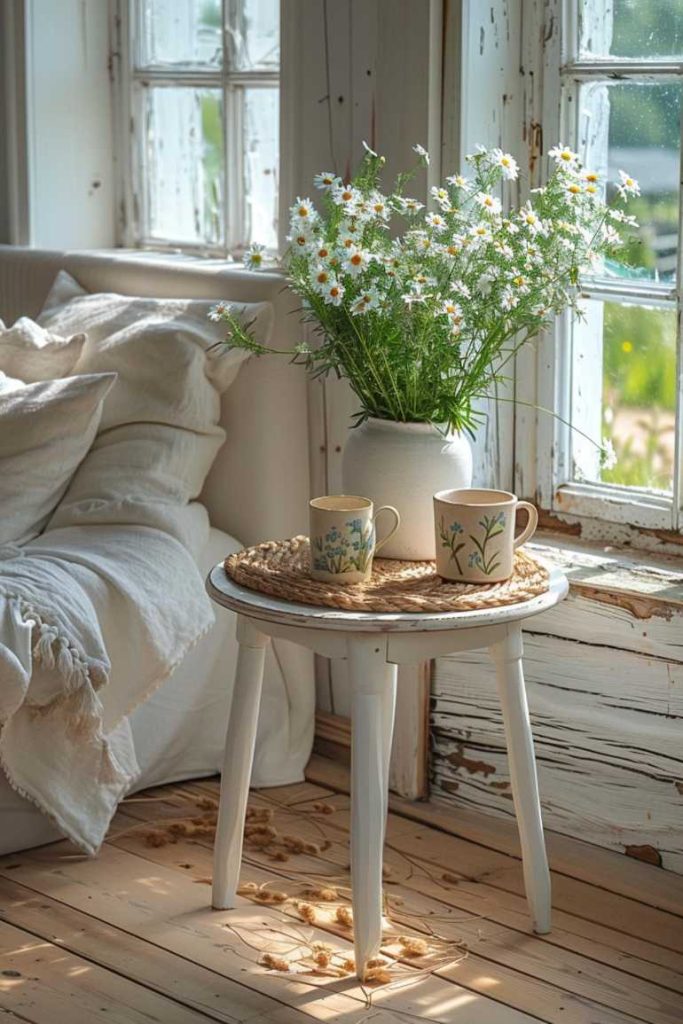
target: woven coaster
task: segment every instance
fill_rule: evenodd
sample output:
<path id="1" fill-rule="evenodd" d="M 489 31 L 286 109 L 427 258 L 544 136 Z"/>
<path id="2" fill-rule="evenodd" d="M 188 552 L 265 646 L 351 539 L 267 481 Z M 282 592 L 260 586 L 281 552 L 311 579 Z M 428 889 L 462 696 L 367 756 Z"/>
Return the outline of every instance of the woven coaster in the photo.
<path id="1" fill-rule="evenodd" d="M 467 584 L 444 581 L 437 575 L 434 562 L 412 562 L 375 558 L 371 580 L 350 587 L 317 581 L 310 578 L 309 547 L 308 537 L 298 536 L 285 541 L 262 543 L 231 555 L 224 562 L 226 573 L 239 585 L 279 598 L 302 604 L 342 609 L 347 611 L 393 613 L 400 612 L 434 613 L 485 609 L 524 602 L 548 590 L 549 572 L 529 554 L 521 549 L 516 551 L 513 574 L 507 581 L 488 584 Z"/>

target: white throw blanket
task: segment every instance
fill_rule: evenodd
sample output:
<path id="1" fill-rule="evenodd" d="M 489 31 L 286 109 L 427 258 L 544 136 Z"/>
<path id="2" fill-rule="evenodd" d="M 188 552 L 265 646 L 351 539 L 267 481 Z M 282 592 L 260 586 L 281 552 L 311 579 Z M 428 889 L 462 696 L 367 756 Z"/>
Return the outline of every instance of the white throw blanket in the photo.
<path id="1" fill-rule="evenodd" d="M 13 788 L 38 805 L 63 833 L 90 855 L 98 850 L 117 805 L 139 772 L 124 717 L 160 685 L 213 623 L 213 612 L 193 557 L 178 539 L 161 530 L 142 526 L 92 525 L 52 529 L 22 548 L 10 545 L 0 549 L 0 762 Z M 112 667 L 106 651 L 122 647 L 123 637 L 127 657 Z M 100 692 L 105 685 L 114 697 L 103 704 Z"/>

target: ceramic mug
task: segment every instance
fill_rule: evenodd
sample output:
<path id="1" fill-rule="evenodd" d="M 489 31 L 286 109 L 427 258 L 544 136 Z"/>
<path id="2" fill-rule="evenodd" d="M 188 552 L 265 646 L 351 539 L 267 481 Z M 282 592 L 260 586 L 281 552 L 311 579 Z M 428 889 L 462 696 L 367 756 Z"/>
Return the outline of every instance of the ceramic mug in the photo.
<path id="1" fill-rule="evenodd" d="M 533 505 L 525 501 L 519 501 L 515 495 L 505 491 L 467 488 L 441 491 L 434 495 L 434 506 L 437 573 L 444 579 L 469 583 L 490 583 L 506 580 L 513 574 L 514 550 L 532 536 L 538 526 L 538 513 Z M 527 526 L 515 537 L 515 516 L 517 509 L 524 509 L 528 516 Z"/>
<path id="2" fill-rule="evenodd" d="M 310 535 L 311 576 L 318 580 L 348 585 L 366 581 L 371 575 L 373 557 L 397 530 L 400 524 L 400 515 L 393 506 L 383 506 L 373 514 L 373 502 L 364 496 L 332 495 L 316 498 L 310 501 Z M 390 512 L 394 518 L 393 529 L 380 541 L 376 542 L 375 521 L 382 511 Z"/>

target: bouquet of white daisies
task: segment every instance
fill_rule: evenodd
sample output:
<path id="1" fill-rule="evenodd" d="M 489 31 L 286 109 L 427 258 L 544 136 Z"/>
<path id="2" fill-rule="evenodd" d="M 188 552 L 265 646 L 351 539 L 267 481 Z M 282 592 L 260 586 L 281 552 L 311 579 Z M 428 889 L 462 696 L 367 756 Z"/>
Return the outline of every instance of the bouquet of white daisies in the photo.
<path id="1" fill-rule="evenodd" d="M 381 190 L 380 173 L 385 160 L 367 147 L 359 172 L 347 183 L 332 173 L 319 173 L 314 182 L 321 194 L 317 208 L 309 198 L 298 198 L 291 208 L 290 245 L 284 261 L 291 287 L 302 299 L 304 319 L 315 325 L 319 343 L 297 347 L 293 357 L 306 362 L 314 375 L 331 373 L 346 378 L 359 400 L 358 423 L 369 417 L 408 422 L 429 422 L 449 430 L 473 432 L 477 423 L 476 400 L 493 393 L 518 349 L 547 326 L 551 317 L 569 307 L 577 311 L 577 284 L 582 271 L 595 270 L 619 244 L 618 224 L 634 222 L 620 208 L 630 194 L 638 194 L 638 183 L 622 171 L 613 207 L 604 202 L 605 185 L 596 173 L 582 167 L 577 155 L 562 145 L 549 151 L 553 166 L 549 179 L 520 209 L 510 209 L 504 188 L 519 175 L 514 158 L 498 149 L 482 149 L 468 157 L 469 175 L 455 174 L 431 191 L 430 208 L 406 194 L 406 187 L 420 164 L 430 161 L 425 149 L 417 145 L 418 163 L 412 171 L 399 177 L 388 195 Z M 242 347 L 258 354 L 266 351 L 240 323 L 228 304 L 220 303 L 211 316 L 229 326 L 226 345 Z M 253 245 L 244 260 L 254 270 L 263 266 L 264 248 Z"/>

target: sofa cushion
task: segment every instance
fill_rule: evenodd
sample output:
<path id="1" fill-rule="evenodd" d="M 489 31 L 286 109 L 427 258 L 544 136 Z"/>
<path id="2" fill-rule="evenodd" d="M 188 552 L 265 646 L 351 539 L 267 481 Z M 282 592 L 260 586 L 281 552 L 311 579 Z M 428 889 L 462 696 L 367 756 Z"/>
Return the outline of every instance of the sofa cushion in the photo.
<path id="1" fill-rule="evenodd" d="M 34 383 L 68 376 L 72 371 L 81 353 L 85 337 L 84 333 L 77 333 L 68 338 L 54 334 L 27 317 L 21 317 L 8 329 L 0 319 L 0 371 L 9 376 L 19 379 L 25 383 Z"/>
<path id="2" fill-rule="evenodd" d="M 39 534 L 65 491 L 72 476 L 89 449 L 100 421 L 103 402 L 115 381 L 115 373 L 85 375 L 29 384 L 0 373 L 0 536 L 0 545 L 13 543 L 22 544 Z"/>
<path id="3" fill-rule="evenodd" d="M 115 371 L 119 377 L 105 403 L 98 436 L 60 506 L 52 525 L 110 521 L 159 525 L 159 514 L 165 505 L 180 506 L 197 497 L 225 435 L 219 424 L 221 393 L 233 382 L 246 355 L 238 350 L 219 351 L 214 346 L 222 337 L 221 328 L 207 319 L 212 302 L 200 300 L 140 298 L 107 293 L 89 294 L 64 270 L 58 276 L 38 320 L 45 328 L 63 335 L 83 330 L 87 336 L 75 373 Z M 273 311 L 268 302 L 239 307 L 261 341 L 268 341 Z"/>

